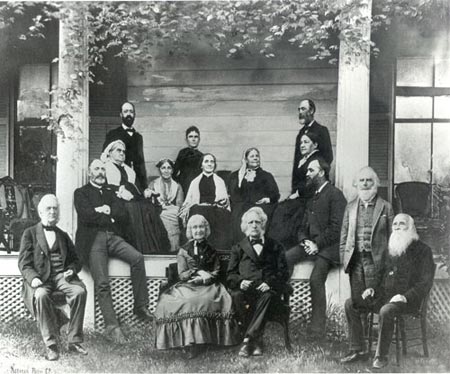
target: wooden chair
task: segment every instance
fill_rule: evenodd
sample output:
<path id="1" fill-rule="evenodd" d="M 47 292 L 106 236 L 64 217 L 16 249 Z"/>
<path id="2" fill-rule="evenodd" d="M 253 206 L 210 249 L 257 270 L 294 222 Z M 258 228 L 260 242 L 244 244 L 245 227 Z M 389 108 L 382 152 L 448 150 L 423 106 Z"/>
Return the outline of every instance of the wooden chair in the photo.
<path id="1" fill-rule="evenodd" d="M 410 347 L 422 345 L 425 358 L 429 356 L 427 332 L 427 313 L 429 296 L 431 291 L 431 287 L 423 299 L 418 310 L 410 313 L 406 313 L 396 317 L 395 319 L 394 336 L 394 343 L 396 347 L 396 361 L 397 365 L 400 365 L 401 359 L 401 354 L 407 355 L 407 350 L 408 342 L 415 341 L 413 344 L 409 344 Z M 371 352 L 372 345 L 374 338 L 374 312 L 369 313 L 368 347 L 369 355 Z M 411 318 L 416 321 L 419 321 L 420 326 L 406 329 L 405 326 L 405 318 Z M 414 336 L 408 338 L 406 332 L 410 332 L 415 330 L 420 330 L 421 335 L 420 337 Z M 433 278 L 436 269 L 436 265 L 434 265 L 433 272 Z M 421 340 L 418 343 L 417 340 Z"/>
<path id="2" fill-rule="evenodd" d="M 29 189 L 16 183 L 11 177 L 7 176 L 0 179 L 0 241 L 1 249 L 6 250 L 8 254 L 12 251 L 18 251 L 22 234 L 25 229 L 35 224 L 38 220 L 32 207 Z"/>

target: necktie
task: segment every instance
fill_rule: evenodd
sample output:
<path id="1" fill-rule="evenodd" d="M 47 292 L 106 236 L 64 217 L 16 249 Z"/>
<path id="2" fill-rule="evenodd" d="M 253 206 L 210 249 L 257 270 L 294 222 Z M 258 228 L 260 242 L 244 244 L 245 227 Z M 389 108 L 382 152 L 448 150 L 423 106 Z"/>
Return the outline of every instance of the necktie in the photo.
<path id="1" fill-rule="evenodd" d="M 43 225 L 43 229 L 47 231 L 56 231 L 56 226 Z"/>
<path id="2" fill-rule="evenodd" d="M 250 242 L 252 246 L 256 245 L 257 244 L 263 245 L 263 242 L 261 238 L 257 239 L 251 239 Z"/>

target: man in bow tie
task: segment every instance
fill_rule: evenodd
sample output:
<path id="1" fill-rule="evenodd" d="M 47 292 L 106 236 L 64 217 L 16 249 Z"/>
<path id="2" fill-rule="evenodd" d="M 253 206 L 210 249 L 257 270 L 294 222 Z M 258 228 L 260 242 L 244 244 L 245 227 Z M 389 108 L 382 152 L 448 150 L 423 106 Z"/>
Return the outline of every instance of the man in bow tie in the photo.
<path id="1" fill-rule="evenodd" d="M 147 321 L 152 320 L 152 316 L 147 308 L 149 300 L 146 279 L 146 273 L 143 255 L 121 237 L 121 227 L 126 227 L 128 216 L 122 202 L 116 195 L 114 191 L 105 187 L 106 175 L 104 164 L 99 160 L 93 160 L 89 168 L 89 183 L 74 192 L 74 203 L 78 216 L 78 226 L 75 243 L 77 251 L 82 261 L 89 269 L 93 277 L 96 293 L 105 324 L 105 332 L 108 338 L 119 344 L 125 343 L 126 339 L 121 329 L 113 307 L 108 271 L 108 257 L 115 257 L 129 264 L 134 298 L 134 313 L 140 318 Z"/>
<path id="2" fill-rule="evenodd" d="M 330 165 L 320 157 L 309 162 L 307 169 L 307 184 L 315 189 L 315 196 L 308 201 L 306 210 L 298 236 L 299 244 L 286 252 L 286 256 L 290 275 L 292 275 L 295 263 L 306 260 L 314 261 L 314 267 L 310 277 L 312 312 L 311 322 L 307 329 L 307 338 L 311 340 L 320 340 L 325 337 L 326 315 L 326 296 L 325 283 L 330 269 L 339 263 L 339 240 L 342 220 L 346 203 L 343 193 L 329 182 Z"/>
<path id="3" fill-rule="evenodd" d="M 68 235 L 56 226 L 59 218 L 59 204 L 55 195 L 50 194 L 42 197 L 38 206 L 38 211 L 41 221 L 36 225 L 25 230 L 22 237 L 20 249 L 18 266 L 24 278 L 23 289 L 23 295 L 26 306 L 37 321 L 46 349 L 46 359 L 53 361 L 59 359 L 59 349 L 57 344 L 59 332 L 58 317 L 58 311 L 52 298 L 52 292 L 57 291 L 62 291 L 71 310 L 68 331 L 68 351 L 86 355 L 87 351 L 82 347 L 83 337 L 83 324 L 86 300 L 86 290 L 82 281 L 78 278 L 77 274 L 81 269 L 81 264 L 75 252 L 73 244 Z"/>
<path id="4" fill-rule="evenodd" d="M 263 210 L 259 207 L 253 207 L 243 214 L 241 228 L 246 237 L 232 248 L 231 256 L 227 272 L 227 282 L 229 286 L 238 317 L 246 329 L 242 346 L 239 352 L 240 356 L 247 357 L 251 355 L 258 356 L 263 353 L 262 340 L 267 313 L 280 301 L 280 296 L 286 285 L 288 274 L 284 249 L 279 243 L 264 235 L 267 217 Z"/>
<path id="5" fill-rule="evenodd" d="M 135 130 L 133 126 L 135 119 L 135 106 L 130 102 L 126 102 L 122 104 L 120 115 L 122 121 L 122 125 L 108 132 L 103 147 L 103 152 L 110 143 L 116 140 L 120 140 L 124 142 L 126 151 L 125 154 L 125 163 L 132 168 L 133 168 L 136 174 L 136 184 L 140 191 L 144 191 L 148 186 L 143 149 L 143 136 Z"/>

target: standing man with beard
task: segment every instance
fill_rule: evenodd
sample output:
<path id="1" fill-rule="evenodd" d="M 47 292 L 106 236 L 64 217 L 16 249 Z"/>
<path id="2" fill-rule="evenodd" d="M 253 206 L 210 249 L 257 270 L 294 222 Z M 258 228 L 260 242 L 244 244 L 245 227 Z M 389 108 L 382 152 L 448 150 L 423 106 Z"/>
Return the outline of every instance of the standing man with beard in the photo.
<path id="1" fill-rule="evenodd" d="M 345 272 L 349 274 L 353 306 L 365 309 L 366 305 L 361 296 L 365 289 L 375 287 L 377 276 L 381 270 L 384 255 L 387 250 L 394 214 L 391 204 L 378 196 L 379 178 L 373 169 L 367 166 L 359 171 L 354 183 L 358 193 L 358 197 L 347 205 L 344 215 L 340 243 L 340 254 Z M 365 354 L 358 352 L 359 348 L 354 350 L 353 354 L 344 357 L 341 362 L 352 362 L 365 359 Z"/>
<path id="2" fill-rule="evenodd" d="M 126 148 L 125 159 L 125 163 L 135 171 L 136 175 L 136 185 L 142 193 L 147 187 L 147 177 L 143 149 L 143 137 L 133 127 L 135 116 L 135 106 L 130 102 L 126 102 L 122 104 L 120 115 L 122 122 L 121 126 L 112 130 L 107 133 L 105 141 L 103 145 L 103 152 L 110 143 L 116 140 L 120 140 L 124 142 Z"/>
<path id="3" fill-rule="evenodd" d="M 406 214 L 400 213 L 394 219 L 392 226 L 393 231 L 389 239 L 388 251 L 383 261 L 383 268 L 377 275 L 377 281 L 375 287 L 369 287 L 361 292 L 361 298 L 367 309 L 371 309 L 379 312 L 379 332 L 375 358 L 372 368 L 377 369 L 383 369 L 388 363 L 388 355 L 394 329 L 395 317 L 404 313 L 417 311 L 422 301 L 431 288 L 433 282 L 434 266 L 432 251 L 427 245 L 420 241 L 412 217 Z M 358 360 L 349 360 L 348 357 L 355 357 L 367 359 L 364 348 L 364 334 L 361 319 L 362 310 L 360 306 L 355 305 L 352 297 L 346 301 L 345 308 L 349 331 L 350 345 L 350 353 L 340 361 L 344 363 L 354 362 Z"/>
<path id="4" fill-rule="evenodd" d="M 315 196 L 308 201 L 307 208 L 299 234 L 299 245 L 288 250 L 286 256 L 290 275 L 292 275 L 294 265 L 298 262 L 306 260 L 314 261 L 315 265 L 310 277 L 310 282 L 312 305 L 312 318 L 307 330 L 307 338 L 311 340 L 320 340 L 325 337 L 326 315 L 326 296 L 325 283 L 330 269 L 335 265 L 339 265 L 339 238 L 346 200 L 341 191 L 332 185 L 328 180 L 329 176 L 330 166 L 321 156 L 310 162 L 307 169 L 307 184 L 315 189 Z"/>
<path id="5" fill-rule="evenodd" d="M 301 137 L 310 131 L 318 135 L 318 150 L 328 164 L 331 165 L 333 158 L 333 153 L 331 141 L 328 128 L 319 124 L 319 123 L 315 121 L 314 116 L 316 109 L 315 103 L 310 99 L 305 99 L 300 102 L 298 108 L 299 123 L 303 126 L 300 130 L 296 138 L 293 167 L 292 176 L 292 183 L 295 179 L 295 173 L 298 167 L 300 160 L 302 157 L 300 150 Z M 293 185 L 291 189 L 295 189 Z"/>

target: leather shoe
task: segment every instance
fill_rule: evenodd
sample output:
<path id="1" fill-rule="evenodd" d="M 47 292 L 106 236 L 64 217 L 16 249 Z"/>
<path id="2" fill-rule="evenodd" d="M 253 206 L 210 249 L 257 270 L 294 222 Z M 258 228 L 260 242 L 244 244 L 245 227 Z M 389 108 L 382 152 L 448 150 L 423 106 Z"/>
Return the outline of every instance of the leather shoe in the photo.
<path id="1" fill-rule="evenodd" d="M 46 357 L 45 355 L 46 360 L 51 361 L 55 361 L 59 359 L 59 353 L 58 349 L 56 345 L 52 345 L 47 347 L 46 348 Z"/>
<path id="2" fill-rule="evenodd" d="M 107 338 L 113 342 L 117 344 L 125 344 L 127 341 L 127 339 L 120 328 L 120 327 L 117 326 L 107 333 Z"/>
<path id="3" fill-rule="evenodd" d="M 154 315 L 145 307 L 142 307 L 134 311 L 134 314 L 139 318 L 147 322 L 149 322 L 153 320 L 154 319 Z"/>
<path id="4" fill-rule="evenodd" d="M 70 343 L 68 346 L 68 350 L 69 352 L 78 353 L 82 355 L 88 355 L 88 351 L 79 343 Z"/>
<path id="5" fill-rule="evenodd" d="M 238 355 L 242 357 L 248 357 L 250 356 L 252 352 L 251 351 L 250 344 L 248 342 L 244 342 L 242 345 L 242 346 L 239 351 Z"/>
<path id="6" fill-rule="evenodd" d="M 388 359 L 385 357 L 376 357 L 373 363 L 372 368 L 375 369 L 381 369 L 387 366 L 388 364 Z"/>
<path id="7" fill-rule="evenodd" d="M 367 354 L 361 351 L 350 351 L 347 355 L 340 359 L 340 363 L 344 364 L 348 363 L 352 363 L 360 361 L 364 361 L 368 359 Z"/>
<path id="8" fill-rule="evenodd" d="M 261 344 L 257 343 L 255 343 L 252 353 L 253 356 L 262 356 L 263 354 L 263 349 Z"/>

